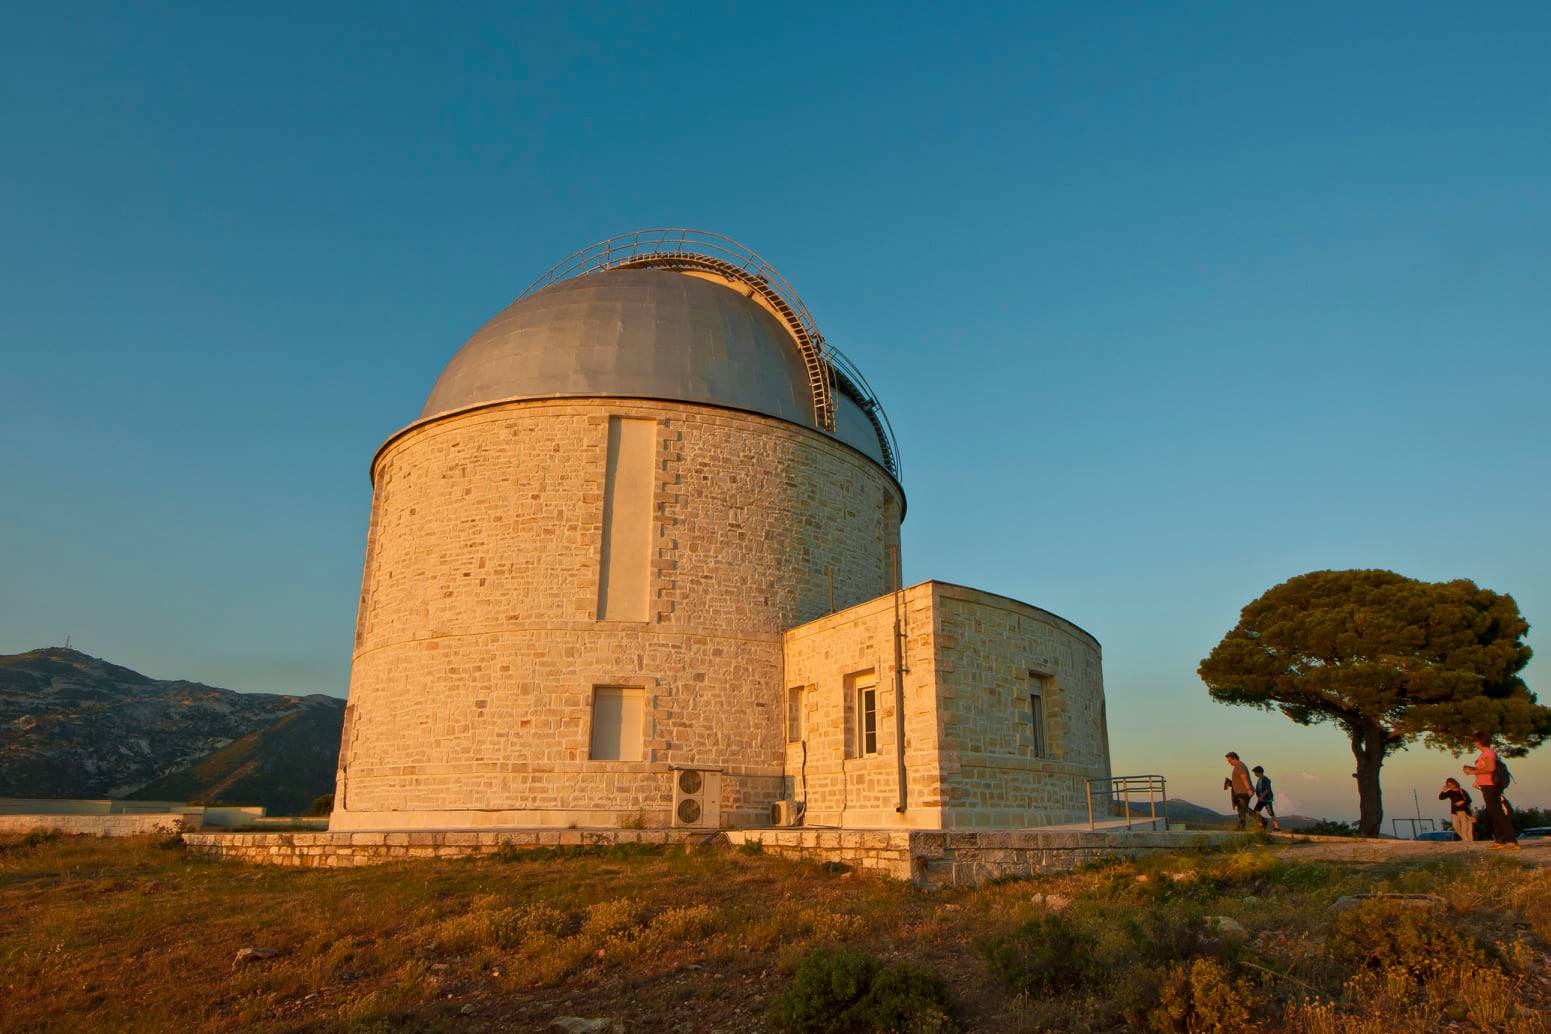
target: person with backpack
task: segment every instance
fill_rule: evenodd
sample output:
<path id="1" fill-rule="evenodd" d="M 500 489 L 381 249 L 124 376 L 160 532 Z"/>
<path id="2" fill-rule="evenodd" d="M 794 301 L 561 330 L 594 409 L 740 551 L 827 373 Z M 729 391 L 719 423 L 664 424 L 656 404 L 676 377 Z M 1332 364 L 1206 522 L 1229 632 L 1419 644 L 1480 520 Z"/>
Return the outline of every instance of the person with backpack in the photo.
<path id="1" fill-rule="evenodd" d="M 1473 764 L 1464 766 L 1464 772 L 1474 776 L 1475 784 L 1482 796 L 1496 842 L 1493 850 L 1521 850 L 1512 823 L 1504 808 L 1503 791 L 1511 784 L 1511 775 L 1492 747 L 1491 737 L 1485 734 L 1477 734 L 1475 742 L 1480 751 Z"/>
<path id="2" fill-rule="evenodd" d="M 1450 804 L 1450 819 L 1454 831 L 1461 841 L 1470 842 L 1474 840 L 1474 824 L 1473 801 L 1470 795 L 1462 787 L 1457 779 L 1448 778 L 1438 796 L 1438 800 L 1448 800 Z"/>

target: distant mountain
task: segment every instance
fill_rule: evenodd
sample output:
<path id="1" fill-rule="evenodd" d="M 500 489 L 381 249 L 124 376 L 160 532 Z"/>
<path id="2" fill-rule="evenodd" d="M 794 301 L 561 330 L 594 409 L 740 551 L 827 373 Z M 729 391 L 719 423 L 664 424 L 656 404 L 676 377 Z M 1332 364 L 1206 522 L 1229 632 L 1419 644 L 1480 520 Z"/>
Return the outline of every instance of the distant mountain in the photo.
<path id="1" fill-rule="evenodd" d="M 158 680 L 71 649 L 49 648 L 0 657 L 0 797 L 119 797 L 264 805 L 273 814 L 299 814 L 319 795 L 332 792 L 345 702 L 337 697 L 241 693 L 192 682 Z"/>
<path id="2" fill-rule="evenodd" d="M 1237 815 L 1220 813 L 1181 799 L 1171 799 L 1166 802 L 1170 821 L 1198 829 L 1232 828 L 1237 826 Z M 1298 830 L 1314 825 L 1318 820 L 1302 815 L 1278 815 L 1278 822 L 1283 829 Z M 1131 807 L 1133 815 L 1144 816 L 1149 815 L 1149 806 L 1144 803 L 1140 805 L 1133 801 Z"/>

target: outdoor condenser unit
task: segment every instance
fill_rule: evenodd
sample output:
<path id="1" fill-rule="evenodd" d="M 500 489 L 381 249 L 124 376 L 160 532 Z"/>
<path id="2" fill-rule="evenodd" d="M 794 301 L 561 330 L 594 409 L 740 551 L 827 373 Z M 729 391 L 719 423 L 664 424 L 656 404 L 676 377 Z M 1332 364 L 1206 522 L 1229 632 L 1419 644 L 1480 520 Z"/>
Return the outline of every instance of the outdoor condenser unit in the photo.
<path id="1" fill-rule="evenodd" d="M 721 773 L 720 769 L 676 768 L 671 770 L 673 781 L 673 827 L 720 828 L 720 783 Z"/>

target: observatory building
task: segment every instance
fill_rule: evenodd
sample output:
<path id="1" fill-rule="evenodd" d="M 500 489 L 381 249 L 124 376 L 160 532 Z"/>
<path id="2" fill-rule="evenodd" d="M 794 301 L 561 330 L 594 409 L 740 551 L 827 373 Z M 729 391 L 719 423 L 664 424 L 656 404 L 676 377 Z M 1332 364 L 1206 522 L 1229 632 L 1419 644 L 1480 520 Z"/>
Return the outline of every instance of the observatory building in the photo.
<path id="1" fill-rule="evenodd" d="M 714 233 L 645 230 L 587 248 L 551 271 L 477 331 L 449 361 L 418 418 L 382 445 L 370 465 L 374 491 L 331 830 L 558 826 L 1020 828 L 1086 818 L 1085 780 L 1110 776 L 1099 643 L 1055 614 L 1002 596 L 937 581 L 897 588 L 900 527 L 906 508 L 897 444 L 867 380 L 825 339 L 792 287 L 758 256 Z"/>

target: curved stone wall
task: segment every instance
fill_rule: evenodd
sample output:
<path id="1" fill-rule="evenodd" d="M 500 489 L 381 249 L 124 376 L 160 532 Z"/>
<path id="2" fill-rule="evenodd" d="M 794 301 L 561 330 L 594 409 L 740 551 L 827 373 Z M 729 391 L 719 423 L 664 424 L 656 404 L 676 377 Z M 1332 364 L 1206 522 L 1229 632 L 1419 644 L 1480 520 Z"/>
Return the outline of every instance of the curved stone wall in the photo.
<path id="1" fill-rule="evenodd" d="M 757 415 L 686 403 L 590 399 L 510 402 L 414 425 L 384 446 L 373 465 L 374 498 L 332 829 L 498 825 L 669 825 L 672 802 L 669 765 L 721 767 L 723 824 L 763 822 L 781 790 L 784 755 L 782 630 L 888 591 L 903 502 L 898 486 L 873 461 L 816 431 Z M 589 740 L 593 693 L 598 686 L 624 686 L 641 692 L 641 760 L 592 761 Z M 625 444 L 611 421 L 639 421 Z"/>

